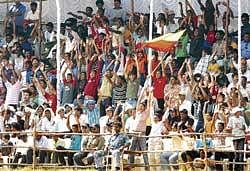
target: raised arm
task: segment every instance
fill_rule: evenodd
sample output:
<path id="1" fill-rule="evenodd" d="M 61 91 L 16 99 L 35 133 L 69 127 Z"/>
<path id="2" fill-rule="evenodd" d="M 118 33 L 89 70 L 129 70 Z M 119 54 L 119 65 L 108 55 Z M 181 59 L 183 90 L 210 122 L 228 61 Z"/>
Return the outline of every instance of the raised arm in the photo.
<path id="1" fill-rule="evenodd" d="M 182 2 L 179 2 L 180 10 L 181 17 L 185 18 L 183 17 L 185 17 L 183 10 L 183 6 Z"/>
<path id="2" fill-rule="evenodd" d="M 197 0 L 198 3 L 202 11 L 203 9 L 204 11 L 205 7 L 202 3 L 201 0 Z"/>
<path id="3" fill-rule="evenodd" d="M 137 70 L 137 79 L 141 78 L 140 77 L 140 73 L 138 60 L 137 55 L 135 55 L 135 59 Z"/>
<path id="4" fill-rule="evenodd" d="M 194 10 L 192 6 L 188 0 L 186 0 L 187 5 L 190 9 L 193 15 L 196 16 L 195 10 Z"/>
<path id="5" fill-rule="evenodd" d="M 45 94 L 45 91 L 40 84 L 39 80 L 37 79 L 35 75 L 36 75 L 37 71 L 34 72 L 33 82 L 37 89 L 40 90 L 40 91 L 44 97 Z"/>
<path id="6" fill-rule="evenodd" d="M 183 70 L 186 65 L 187 60 L 185 58 L 185 60 L 182 65 L 178 72 L 178 79 L 180 83 L 184 82 L 182 80 L 182 76 Z"/>
<path id="7" fill-rule="evenodd" d="M 46 74 L 46 72 L 45 74 L 43 70 L 42 73 L 48 86 L 49 90 L 51 94 L 56 95 L 56 91 L 49 80 Z M 58 79 L 58 81 L 59 81 L 59 80 Z"/>
<path id="8" fill-rule="evenodd" d="M 78 16 L 78 15 L 71 13 L 73 12 L 69 12 L 66 14 L 73 16 L 73 17 L 78 19 L 81 20 L 84 18 L 82 16 Z"/>
<path id="9" fill-rule="evenodd" d="M 219 5 L 221 4 L 220 0 L 217 4 L 216 2 L 216 13 L 218 17 L 221 15 L 219 9 Z"/>

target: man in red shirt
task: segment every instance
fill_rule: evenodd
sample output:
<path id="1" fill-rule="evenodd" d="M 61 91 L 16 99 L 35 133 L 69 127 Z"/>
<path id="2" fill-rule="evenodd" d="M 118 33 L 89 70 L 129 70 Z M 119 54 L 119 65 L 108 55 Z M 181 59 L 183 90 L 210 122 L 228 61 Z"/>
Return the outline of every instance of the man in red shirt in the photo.
<path id="1" fill-rule="evenodd" d="M 97 96 L 97 89 L 99 84 L 103 61 L 102 62 L 101 56 L 99 56 L 98 61 L 98 66 L 97 70 L 93 70 L 92 67 L 94 63 L 93 58 L 93 56 L 88 65 L 87 71 L 88 75 L 87 79 L 88 79 L 87 83 L 84 89 L 84 92 L 85 98 L 90 99 L 95 99 Z"/>
<path id="2" fill-rule="evenodd" d="M 152 77 L 153 81 L 153 89 L 154 87 L 153 94 L 156 99 L 157 99 L 158 107 L 163 110 L 164 108 L 164 88 L 166 84 L 167 78 L 166 80 L 165 70 L 163 65 L 163 61 L 161 61 L 161 63 L 162 71 L 158 70 L 158 72 L 157 70 L 155 76 Z"/>

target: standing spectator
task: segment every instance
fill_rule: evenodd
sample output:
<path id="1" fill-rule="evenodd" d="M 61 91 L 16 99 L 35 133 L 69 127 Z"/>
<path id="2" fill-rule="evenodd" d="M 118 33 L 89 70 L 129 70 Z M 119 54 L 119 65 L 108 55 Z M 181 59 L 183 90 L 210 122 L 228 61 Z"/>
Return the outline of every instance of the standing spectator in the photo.
<path id="1" fill-rule="evenodd" d="M 215 18 L 214 16 L 215 12 L 215 8 L 213 4 L 213 1 L 211 0 L 206 0 L 205 5 L 204 7 L 204 4 L 200 1 L 202 0 L 198 0 L 198 2 L 202 11 L 204 12 L 204 17 L 206 28 L 209 28 L 211 24 L 212 25 L 215 25 Z"/>
<path id="2" fill-rule="evenodd" d="M 135 55 L 135 60 L 137 68 L 137 74 L 136 74 L 132 72 L 130 72 L 128 76 L 128 74 L 126 74 L 126 70 L 128 66 L 128 64 L 129 58 L 126 59 L 125 70 L 125 78 L 127 81 L 127 89 L 126 94 L 127 102 L 133 106 L 135 107 L 137 102 L 137 95 L 139 90 L 140 82 L 139 63 L 138 65 L 137 57 Z"/>
<path id="3" fill-rule="evenodd" d="M 250 33 L 250 27 L 249 18 L 249 14 L 245 13 L 244 12 L 241 16 L 241 20 L 242 24 L 241 29 L 241 36 L 244 36 L 246 32 L 247 33 Z"/>
<path id="4" fill-rule="evenodd" d="M 232 132 L 233 136 L 234 136 L 233 139 L 234 149 L 237 150 L 244 150 L 245 135 L 245 131 L 247 127 L 244 117 L 242 116 L 241 115 L 242 110 L 238 107 L 234 107 L 232 111 L 233 114 L 229 119 L 226 130 Z M 238 162 L 243 162 L 243 153 L 241 152 L 235 152 L 234 157 L 235 161 Z M 237 170 L 243 170 L 243 165 L 236 165 L 235 168 Z"/>
<path id="5" fill-rule="evenodd" d="M 67 117 L 65 115 L 65 111 L 64 107 L 61 107 L 57 108 L 57 110 L 56 115 L 54 120 L 55 122 L 54 127 L 54 131 L 57 132 L 69 132 L 69 130 L 66 124 L 67 122 Z"/>
<path id="6" fill-rule="evenodd" d="M 49 108 L 48 108 L 44 110 L 43 118 L 39 121 L 41 122 L 37 124 L 41 125 L 40 126 L 40 131 L 49 132 L 53 132 L 55 123 L 54 119 L 54 115 L 53 111 Z"/>
<path id="7" fill-rule="evenodd" d="M 3 81 L 4 81 L 7 91 L 5 104 L 8 105 L 15 105 L 13 106 L 17 107 L 19 99 L 19 97 L 21 86 L 21 74 L 17 75 L 16 70 L 15 72 L 13 64 L 9 64 L 9 66 L 4 66 L 7 67 L 9 67 L 9 71 L 11 71 L 12 75 L 11 74 L 10 79 L 8 79 L 8 75 L 6 75 L 6 71 L 5 68 L 4 69 L 2 65 L 1 68 L 0 68 Z"/>
<path id="8" fill-rule="evenodd" d="M 45 42 L 52 42 L 56 34 L 54 30 L 53 31 L 54 27 L 54 26 L 52 22 L 48 22 L 46 25 L 46 31 L 44 32 L 44 36 Z"/>
<path id="9" fill-rule="evenodd" d="M 166 77 L 164 68 L 163 61 L 161 61 L 161 67 L 162 71 L 158 70 L 156 71 L 156 75 L 157 76 L 153 77 L 153 85 L 154 91 L 153 89 L 154 97 L 157 99 L 158 107 L 163 110 L 164 108 L 164 88 L 167 80 Z"/>
<path id="10" fill-rule="evenodd" d="M 244 59 L 249 60 L 250 58 L 250 32 L 245 32 L 243 39 L 241 43 L 241 54 Z"/>
<path id="11" fill-rule="evenodd" d="M 14 34 L 18 35 L 22 34 L 23 30 L 23 26 L 24 16 L 26 12 L 26 8 L 25 5 L 20 2 L 20 0 L 16 0 L 15 3 L 16 4 L 11 5 L 9 9 L 8 8 L 8 12 L 4 22 L 4 31 L 9 23 L 10 25 L 11 23 L 14 32 L 15 29 L 16 31 L 16 33 Z"/>
<path id="12" fill-rule="evenodd" d="M 100 115 L 100 111 L 99 110 L 95 104 L 95 101 L 93 100 L 88 100 L 86 103 L 87 107 L 85 111 L 83 112 L 87 115 L 86 122 L 89 126 L 91 126 L 95 124 L 99 124 Z"/>
<path id="13" fill-rule="evenodd" d="M 106 112 L 105 111 L 106 107 L 111 105 L 112 101 L 112 90 L 114 82 L 114 75 L 113 77 L 112 72 L 109 68 L 104 74 L 104 78 L 102 79 L 102 83 L 100 88 L 99 91 L 100 108 L 100 116 L 104 116 Z"/>
<path id="14" fill-rule="evenodd" d="M 110 21 L 111 21 L 115 18 L 121 18 L 123 22 L 124 21 L 126 20 L 126 12 L 121 6 L 121 0 L 114 0 L 114 8 L 107 12 L 109 13 L 107 15 Z"/>
<path id="15" fill-rule="evenodd" d="M 132 128 L 133 133 L 135 133 L 138 135 L 133 137 L 132 136 L 132 141 L 130 149 L 132 151 L 136 150 L 140 150 L 144 151 L 147 150 L 146 143 L 146 138 L 144 137 L 140 137 L 140 135 L 145 136 L 146 134 L 147 121 L 149 114 L 148 107 L 146 102 L 141 102 L 141 97 L 142 99 L 141 95 L 138 101 L 136 109 L 136 114 L 134 124 Z M 143 153 L 143 156 L 144 162 L 146 166 L 145 168 L 148 169 L 149 162 L 148 159 L 148 155 L 145 153 Z M 129 161 L 130 163 L 134 163 L 134 154 L 130 154 L 129 157 Z"/>
<path id="16" fill-rule="evenodd" d="M 64 105 L 68 103 L 68 104 L 72 104 L 74 99 L 74 95 L 76 86 L 76 81 L 72 73 L 73 73 L 72 68 L 73 63 L 72 62 L 71 66 L 67 66 L 65 69 L 62 74 L 63 76 L 63 88 L 61 105 Z M 66 77 L 66 72 L 69 68 L 71 71 L 71 72 L 67 74 L 67 75 Z"/>
<path id="17" fill-rule="evenodd" d="M 97 95 L 97 88 L 99 84 L 101 71 L 102 67 L 102 63 L 101 56 L 98 57 L 98 61 L 97 63 L 98 67 L 97 70 L 92 69 L 94 62 L 94 60 L 93 62 L 95 56 L 93 56 L 90 60 L 88 64 L 88 68 L 87 75 L 88 73 L 87 79 L 88 81 L 84 89 L 85 100 L 86 99 L 95 99 Z"/>

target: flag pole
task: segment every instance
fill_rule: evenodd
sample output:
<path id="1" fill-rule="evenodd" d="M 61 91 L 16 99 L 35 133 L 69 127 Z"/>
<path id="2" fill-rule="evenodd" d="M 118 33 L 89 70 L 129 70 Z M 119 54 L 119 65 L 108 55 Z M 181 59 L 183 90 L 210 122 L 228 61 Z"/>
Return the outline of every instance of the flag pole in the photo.
<path id="1" fill-rule="evenodd" d="M 238 3 L 238 15 L 239 13 L 238 18 L 239 16 L 238 21 L 238 69 L 237 67 L 238 71 L 238 83 L 240 86 L 241 82 L 241 78 L 242 74 L 241 69 L 241 55 L 242 57 L 241 50 L 241 38 L 242 40 L 241 33 L 241 14 L 242 12 L 241 7 L 241 3 Z"/>
<path id="2" fill-rule="evenodd" d="M 154 5 L 153 7 L 154 0 L 150 0 L 150 11 L 149 26 L 149 41 L 151 41 L 153 36 L 153 13 Z M 148 53 L 148 75 L 150 76 L 149 79 L 149 84 L 151 87 L 152 83 L 151 77 L 152 63 L 152 50 L 153 49 L 149 48 Z"/>
<path id="3" fill-rule="evenodd" d="M 60 8 L 60 4 L 59 0 L 56 0 L 57 14 L 57 36 L 56 34 L 57 42 L 57 49 L 56 53 L 57 65 L 57 107 L 61 106 L 60 105 L 60 91 L 61 93 L 60 88 L 60 63 L 61 59 L 60 48 L 60 26 L 61 22 L 60 17 L 61 19 L 61 12 L 60 14 L 61 9 Z"/>

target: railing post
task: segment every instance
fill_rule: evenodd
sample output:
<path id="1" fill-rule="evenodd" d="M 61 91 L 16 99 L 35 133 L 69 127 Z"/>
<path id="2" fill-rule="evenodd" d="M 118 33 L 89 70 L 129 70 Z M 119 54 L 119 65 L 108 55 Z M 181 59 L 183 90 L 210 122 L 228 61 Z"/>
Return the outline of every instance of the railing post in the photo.
<path id="1" fill-rule="evenodd" d="M 250 169 L 250 158 L 247 158 L 247 164 L 246 168 L 248 169 L 245 169 L 249 171 Z"/>
<path id="2" fill-rule="evenodd" d="M 229 159 L 224 159 L 223 162 L 224 162 L 223 165 L 223 171 L 227 171 L 228 169 L 228 167 L 229 163 L 228 165 Z"/>

